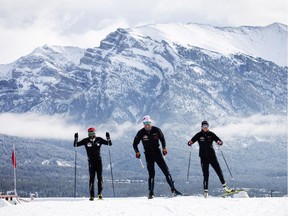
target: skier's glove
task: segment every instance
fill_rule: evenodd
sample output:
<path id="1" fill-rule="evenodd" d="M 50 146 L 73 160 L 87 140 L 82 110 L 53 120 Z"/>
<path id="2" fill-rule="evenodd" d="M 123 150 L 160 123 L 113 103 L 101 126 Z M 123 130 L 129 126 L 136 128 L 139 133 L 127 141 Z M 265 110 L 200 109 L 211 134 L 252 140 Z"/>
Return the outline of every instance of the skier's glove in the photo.
<path id="1" fill-rule="evenodd" d="M 108 142 L 108 146 L 111 146 L 112 144 L 110 137 L 110 136 L 109 132 L 106 132 L 106 139 Z"/>
<path id="2" fill-rule="evenodd" d="M 192 146 L 193 142 L 191 140 L 189 141 L 188 142 L 188 146 Z"/>
<path id="3" fill-rule="evenodd" d="M 223 142 L 219 140 L 218 139 L 217 144 L 218 146 L 222 146 L 223 144 Z"/>
<path id="4" fill-rule="evenodd" d="M 110 136 L 109 132 L 106 132 L 106 139 L 109 140 L 110 140 Z"/>
<path id="5" fill-rule="evenodd" d="M 162 152 L 164 156 L 168 153 L 166 147 L 165 149 L 164 147 Z"/>
<path id="6" fill-rule="evenodd" d="M 136 158 L 140 159 L 141 155 L 140 152 L 136 152 Z"/>
<path id="7" fill-rule="evenodd" d="M 77 147 L 78 137 L 78 133 L 75 133 L 74 136 L 74 144 L 73 142 L 74 147 Z"/>
<path id="8" fill-rule="evenodd" d="M 75 133 L 74 136 L 75 139 L 78 139 L 78 133 Z"/>

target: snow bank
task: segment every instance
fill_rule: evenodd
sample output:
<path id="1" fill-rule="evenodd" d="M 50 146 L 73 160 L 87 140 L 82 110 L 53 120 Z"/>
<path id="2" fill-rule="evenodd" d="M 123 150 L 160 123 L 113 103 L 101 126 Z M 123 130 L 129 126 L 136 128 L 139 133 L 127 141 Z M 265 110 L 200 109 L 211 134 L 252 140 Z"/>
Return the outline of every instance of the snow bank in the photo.
<path id="1" fill-rule="evenodd" d="M 9 205 L 9 204 L 6 200 L 2 199 L 0 199 L 0 208 L 4 207 Z M 0 211 L 1 213 L 1 209 Z"/>
<path id="2" fill-rule="evenodd" d="M 234 194 L 234 198 L 249 198 L 249 196 L 247 192 L 243 191 L 240 192 L 236 194 Z"/>
<path id="3" fill-rule="evenodd" d="M 186 216 L 190 215 L 205 216 L 209 215 L 218 216 L 244 216 L 254 215 L 269 216 L 273 215 L 282 216 L 287 215 L 287 205 L 288 198 L 249 198 L 245 199 L 239 198 L 229 198 L 209 197 L 207 200 L 202 197 L 188 196 L 183 197 L 167 198 L 156 198 L 152 200 L 148 200 L 146 197 L 130 198 L 105 198 L 104 200 L 88 201 L 88 198 L 56 198 L 42 199 L 38 198 L 33 201 L 28 203 L 24 202 L 18 205 L 11 205 L 0 209 L 0 215 L 3 216 L 19 215 L 24 216 L 49 216 L 53 215 L 62 216 L 89 216 L 93 215 L 102 216 L 118 216 L 123 215 L 128 216 L 153 215 L 178 216 Z"/>

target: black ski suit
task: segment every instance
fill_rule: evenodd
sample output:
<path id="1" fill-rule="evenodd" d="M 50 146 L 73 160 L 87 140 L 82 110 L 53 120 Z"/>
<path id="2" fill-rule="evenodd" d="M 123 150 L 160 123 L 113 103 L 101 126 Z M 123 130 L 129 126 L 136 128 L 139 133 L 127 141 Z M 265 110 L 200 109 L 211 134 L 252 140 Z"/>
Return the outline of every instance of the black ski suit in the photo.
<path id="1" fill-rule="evenodd" d="M 84 145 L 85 146 L 88 158 L 89 174 L 90 178 L 89 181 L 89 185 L 90 197 L 95 197 L 94 190 L 95 175 L 97 172 L 98 188 L 98 194 L 99 196 L 102 192 L 103 187 L 102 168 L 102 160 L 100 150 L 102 144 L 107 145 L 112 145 L 112 144 L 111 140 L 107 141 L 100 137 L 96 137 L 93 139 L 91 139 L 88 137 L 78 142 L 78 138 L 75 138 L 74 143 L 74 147 L 82 146 Z"/>
<path id="2" fill-rule="evenodd" d="M 147 130 L 144 128 L 138 131 L 138 132 L 134 139 L 133 146 L 135 152 L 139 152 L 138 145 L 141 140 L 143 145 L 146 161 L 147 167 L 149 175 L 148 182 L 148 187 L 149 191 L 153 193 L 154 188 L 155 168 L 155 161 L 159 167 L 162 171 L 165 176 L 168 183 L 171 188 L 171 192 L 175 190 L 174 185 L 174 183 L 168 167 L 162 155 L 160 148 L 159 140 L 161 141 L 162 147 L 162 148 L 166 148 L 166 144 L 164 136 L 160 128 L 152 126 L 151 130 Z"/>
<path id="3" fill-rule="evenodd" d="M 215 151 L 213 147 L 213 141 L 217 142 L 220 141 L 222 142 L 220 138 L 210 131 L 204 132 L 202 129 L 201 131 L 194 135 L 194 136 L 191 140 L 194 144 L 197 140 L 199 144 L 199 156 L 201 161 L 201 165 L 204 179 L 203 184 L 204 190 L 208 190 L 209 172 L 209 163 L 212 166 L 219 178 L 222 184 L 222 185 L 226 183 L 225 182 L 222 171 L 216 156 Z"/>

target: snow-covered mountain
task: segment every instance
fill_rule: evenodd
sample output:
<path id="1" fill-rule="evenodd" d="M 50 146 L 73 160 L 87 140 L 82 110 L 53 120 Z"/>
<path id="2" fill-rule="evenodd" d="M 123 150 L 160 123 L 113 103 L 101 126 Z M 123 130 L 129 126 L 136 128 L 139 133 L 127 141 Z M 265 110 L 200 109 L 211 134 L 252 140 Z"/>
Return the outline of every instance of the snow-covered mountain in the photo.
<path id="1" fill-rule="evenodd" d="M 160 41 L 164 40 L 168 42 L 171 47 L 174 44 L 180 45 L 187 48 L 191 47 L 196 47 L 222 54 L 227 56 L 239 53 L 255 57 L 255 58 L 259 57 L 273 62 L 281 66 L 287 66 L 287 50 L 284 48 L 287 47 L 287 26 L 279 23 L 275 23 L 265 27 L 242 26 L 238 28 L 230 27 L 220 27 L 210 26 L 208 25 L 171 23 L 169 24 L 163 24 L 142 26 L 142 27 L 131 29 L 128 32 L 136 38 L 150 37 L 160 42 Z"/>
<path id="2" fill-rule="evenodd" d="M 255 27 L 223 28 L 204 25 L 190 24 L 173 24 L 150 25 L 129 29 L 120 29 L 108 35 L 101 43 L 100 47 L 83 50 L 78 48 L 46 46 L 37 49 L 32 53 L 8 65 L 1 65 L 1 89 L 0 102 L 1 112 L 16 112 L 20 113 L 30 111 L 46 114 L 61 113 L 76 116 L 84 122 L 99 122 L 116 121 L 117 123 L 125 121 L 137 122 L 144 114 L 149 113 L 160 122 L 172 118 L 178 122 L 182 122 L 189 118 L 199 121 L 203 116 L 215 119 L 220 116 L 235 115 L 251 115 L 257 113 L 286 113 L 287 78 L 287 54 L 287 26 L 277 23 L 264 27 Z"/>
<path id="3" fill-rule="evenodd" d="M 199 127 L 200 123 L 204 118 L 215 124 L 224 126 L 242 118 L 257 115 L 269 116 L 277 115 L 281 120 L 280 124 L 287 124 L 287 69 L 287 26 L 277 23 L 264 27 L 243 26 L 239 27 L 216 27 L 208 25 L 171 23 L 167 24 L 148 25 L 127 29 L 119 29 L 102 40 L 100 46 L 84 50 L 76 47 L 44 46 L 10 64 L 0 66 L 0 112 L 20 113 L 33 112 L 47 115 L 60 114 L 71 117 L 72 121 L 84 125 L 104 124 L 117 126 L 127 121 L 136 125 L 144 114 L 150 114 L 158 125 L 162 126 L 172 152 L 171 169 L 182 178 L 186 171 L 179 168 L 180 164 L 187 164 L 187 149 L 186 142 Z M 261 187 L 266 184 L 267 188 L 278 178 L 277 188 L 288 187 L 283 182 L 287 176 L 287 170 L 283 164 L 286 158 L 284 152 L 287 140 L 273 131 L 268 131 L 265 139 L 250 134 L 243 138 L 233 137 L 226 150 L 232 160 L 239 161 L 239 151 L 245 160 L 235 164 L 237 174 L 246 176 L 243 184 L 248 182 L 251 174 L 258 170 L 260 174 L 254 177 L 261 181 Z M 112 154 L 120 176 L 123 169 L 126 176 L 138 176 L 137 168 L 131 165 L 134 155 L 131 145 L 135 130 L 121 134 L 115 141 L 118 150 Z M 57 167 L 69 161 L 65 155 L 59 156 L 54 161 L 40 160 L 46 165 L 53 162 Z M 74 155 L 71 149 L 71 143 L 64 146 L 70 155 Z M 30 146 L 26 141 L 27 150 L 39 151 Z M 199 163 L 195 150 L 194 164 Z M 273 158 L 272 164 L 267 165 L 268 158 Z M 201 179 L 201 169 L 195 173 Z M 269 181 L 262 178 L 267 175 L 271 177 Z M 248 165 L 252 169 L 245 174 Z M 191 126 L 198 125 L 192 131 Z M 272 145 L 274 150 L 268 151 Z M 259 163 L 252 163 L 255 159 Z"/>

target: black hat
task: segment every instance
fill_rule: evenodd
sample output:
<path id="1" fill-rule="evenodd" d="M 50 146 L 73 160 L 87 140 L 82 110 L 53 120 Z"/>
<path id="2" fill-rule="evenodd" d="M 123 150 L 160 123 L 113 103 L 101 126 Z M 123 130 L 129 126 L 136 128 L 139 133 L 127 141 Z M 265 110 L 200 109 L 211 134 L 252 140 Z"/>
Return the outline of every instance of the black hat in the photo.
<path id="1" fill-rule="evenodd" d="M 204 120 L 203 122 L 202 120 L 201 127 L 209 127 L 209 125 L 208 121 Z"/>

